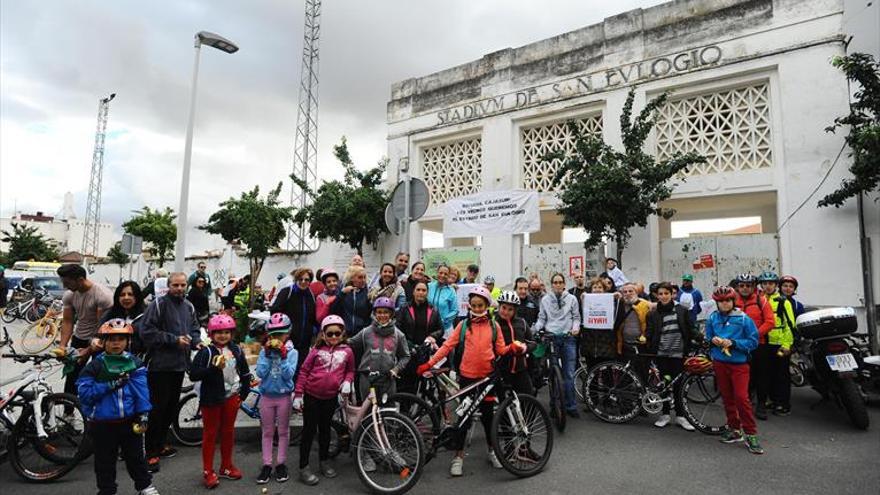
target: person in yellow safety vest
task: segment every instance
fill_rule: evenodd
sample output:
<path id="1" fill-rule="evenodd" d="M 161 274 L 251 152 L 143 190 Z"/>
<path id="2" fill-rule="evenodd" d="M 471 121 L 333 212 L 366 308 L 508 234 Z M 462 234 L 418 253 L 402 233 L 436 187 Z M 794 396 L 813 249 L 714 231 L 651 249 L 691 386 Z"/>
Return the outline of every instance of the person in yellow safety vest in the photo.
<path id="1" fill-rule="evenodd" d="M 502 293 L 502 289 L 495 285 L 495 281 L 494 276 L 488 275 L 484 278 L 483 285 L 490 293 L 494 301 L 497 301 Z M 490 316 L 494 317 L 498 304 L 496 302 L 489 308 Z"/>
<path id="2" fill-rule="evenodd" d="M 769 361 L 763 375 L 769 382 L 769 397 L 773 404 L 773 413 L 778 416 L 788 416 L 791 412 L 790 402 L 791 388 L 789 370 L 791 350 L 794 340 L 795 319 L 793 306 L 790 300 L 778 290 L 778 277 L 775 273 L 767 271 L 761 274 L 758 278 L 775 318 L 774 328 L 768 333 L 768 344 L 772 347 L 768 357 Z"/>

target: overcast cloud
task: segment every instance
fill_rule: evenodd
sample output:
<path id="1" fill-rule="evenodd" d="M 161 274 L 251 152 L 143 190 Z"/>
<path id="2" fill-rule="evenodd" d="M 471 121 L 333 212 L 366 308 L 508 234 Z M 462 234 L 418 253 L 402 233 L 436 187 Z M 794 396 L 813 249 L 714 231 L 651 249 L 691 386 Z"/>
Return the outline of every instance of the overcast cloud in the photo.
<path id="1" fill-rule="evenodd" d="M 215 31 L 237 42 L 242 50 L 231 56 L 209 48 L 202 50 L 192 173 L 189 226 L 203 223 L 221 200 L 257 185 L 267 189 L 283 179 L 287 198 L 297 106 L 303 27 L 303 2 L 275 0 L 73 1 L 4 1 L 0 2 L 0 215 L 41 210 L 49 214 L 60 213 L 64 192 L 74 192 L 78 216 L 84 215 L 99 98 L 116 91 L 117 97 L 111 105 L 106 143 L 102 219 L 117 226 L 142 205 L 177 208 L 193 54 L 192 35 L 199 30 Z M 392 82 L 437 71 L 507 47 L 515 47 L 601 21 L 606 16 L 663 2 L 630 0 L 607 1 L 557 0 L 511 2 L 502 0 L 385 1 L 324 0 L 320 47 L 319 178 L 337 178 L 342 175 L 330 152 L 341 136 L 346 135 L 356 163 L 365 168 L 385 155 L 385 110 Z M 188 253 L 222 245 L 220 238 L 192 233 Z"/>

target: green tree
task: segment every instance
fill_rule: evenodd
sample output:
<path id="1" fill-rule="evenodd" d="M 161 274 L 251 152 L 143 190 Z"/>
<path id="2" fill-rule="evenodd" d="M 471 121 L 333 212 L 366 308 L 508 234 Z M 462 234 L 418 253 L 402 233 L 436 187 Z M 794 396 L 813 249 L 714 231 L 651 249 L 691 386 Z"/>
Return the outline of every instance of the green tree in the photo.
<path id="1" fill-rule="evenodd" d="M 122 281 L 122 271 L 124 266 L 130 262 L 130 256 L 123 252 L 120 241 L 118 241 L 108 250 L 107 255 L 111 263 L 115 264 L 119 266 L 119 280 Z"/>
<path id="2" fill-rule="evenodd" d="M 382 178 L 388 163 L 388 159 L 383 159 L 374 167 L 362 172 L 355 168 L 348 151 L 345 136 L 339 145 L 334 146 L 334 154 L 345 170 L 344 182 L 336 180 L 324 183 L 315 191 L 309 188 L 301 178 L 291 175 L 292 180 L 312 198 L 312 203 L 296 212 L 292 221 L 298 225 L 308 224 L 310 236 L 324 240 L 328 239 L 347 244 L 362 255 L 364 244 L 377 245 L 381 234 L 388 232 L 384 220 L 384 212 L 389 200 L 389 192 L 382 189 Z"/>
<path id="3" fill-rule="evenodd" d="M 554 178 L 554 185 L 561 185 L 559 213 L 563 216 L 563 225 L 583 228 L 587 233 L 585 248 L 589 250 L 601 245 L 605 239 L 615 240 L 617 247 L 617 259 L 622 265 L 622 253 L 630 238 L 630 229 L 637 226 L 644 227 L 652 214 L 667 219 L 674 215 L 674 210 L 660 207 L 659 203 L 669 198 L 674 187 L 670 179 L 693 164 L 705 162 L 705 158 L 694 153 L 678 154 L 667 160 L 658 161 L 644 151 L 644 143 L 655 124 L 655 111 L 666 103 L 668 95 L 664 94 L 652 99 L 632 121 L 633 102 L 635 91 L 631 89 L 624 105 L 620 121 L 623 151 L 618 151 L 603 142 L 600 137 L 591 135 L 573 122 L 566 124 L 574 137 L 574 153 L 559 149 L 547 155 L 543 161 L 559 160 L 561 164 Z"/>
<path id="4" fill-rule="evenodd" d="M 835 118 L 833 125 L 825 129 L 829 132 L 834 132 L 842 126 L 849 126 L 849 132 L 845 139 L 846 144 L 850 147 L 853 160 L 849 170 L 854 177 L 844 179 L 838 189 L 822 198 L 818 203 L 819 207 L 841 206 L 850 198 L 877 190 L 880 185 L 880 64 L 870 55 L 862 53 L 856 53 L 843 57 L 834 57 L 832 64 L 843 71 L 847 79 L 858 84 L 861 88 L 854 94 L 855 100 L 850 107 L 850 112 L 847 116 Z"/>
<path id="5" fill-rule="evenodd" d="M 158 257 L 158 263 L 161 268 L 173 250 L 177 234 L 177 230 L 175 222 L 176 216 L 171 208 L 167 207 L 163 211 L 158 209 L 154 210 L 145 205 L 141 210 L 134 211 L 134 216 L 123 224 L 124 232 L 142 237 L 145 242 L 149 243 L 148 250 L 152 256 Z"/>
<path id="6" fill-rule="evenodd" d="M 58 258 L 59 253 L 38 230 L 37 227 L 18 224 L 12 221 L 10 230 L 2 230 L 2 241 L 8 243 L 9 247 L 5 257 L 7 261 L 11 264 L 17 261 L 27 261 L 31 260 L 40 261 L 53 261 Z"/>
<path id="7" fill-rule="evenodd" d="M 197 228 L 220 236 L 228 243 L 240 242 L 245 247 L 250 269 L 250 296 L 248 310 L 253 308 L 254 288 L 265 260 L 271 249 L 277 248 L 286 235 L 286 224 L 292 220 L 292 208 L 281 205 L 279 199 L 282 185 L 279 181 L 278 186 L 269 192 L 265 198 L 259 198 L 259 186 L 250 191 L 241 193 L 239 198 L 232 197 L 219 204 L 220 209 L 210 216 L 207 223 Z"/>

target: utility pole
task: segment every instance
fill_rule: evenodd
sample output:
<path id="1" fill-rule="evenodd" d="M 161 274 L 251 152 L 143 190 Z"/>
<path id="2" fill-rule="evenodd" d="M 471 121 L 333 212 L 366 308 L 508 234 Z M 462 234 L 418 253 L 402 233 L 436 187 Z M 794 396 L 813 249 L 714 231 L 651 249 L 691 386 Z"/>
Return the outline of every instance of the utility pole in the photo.
<path id="1" fill-rule="evenodd" d="M 109 110 L 109 103 L 115 98 L 116 94 L 112 93 L 107 97 L 99 100 L 99 105 L 89 187 L 82 247 L 82 256 L 99 256 L 98 250 L 99 246 L 100 217 L 105 136 Z"/>
<path id="2" fill-rule="evenodd" d="M 315 190 L 317 182 L 317 129 L 318 107 L 318 70 L 319 56 L 318 45 L 320 33 L 320 18 L 321 0 L 305 0 L 305 23 L 297 123 L 294 146 L 293 175 L 303 180 L 308 187 Z M 291 250 L 304 251 L 316 251 L 320 242 L 309 235 L 309 227 L 306 223 L 300 226 L 290 224 L 288 231 L 287 248 Z M 290 205 L 295 208 L 302 209 L 309 203 L 307 192 L 292 182 Z"/>

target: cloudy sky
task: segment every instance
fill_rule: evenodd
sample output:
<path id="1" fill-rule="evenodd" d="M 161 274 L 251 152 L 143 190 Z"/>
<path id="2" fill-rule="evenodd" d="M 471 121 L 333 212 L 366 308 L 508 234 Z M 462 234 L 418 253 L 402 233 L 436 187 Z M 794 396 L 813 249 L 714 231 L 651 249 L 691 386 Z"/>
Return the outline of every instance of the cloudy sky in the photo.
<path id="1" fill-rule="evenodd" d="M 9 216 L 14 211 L 60 213 L 64 192 L 74 192 L 77 214 L 84 215 L 99 98 L 113 92 L 106 143 L 102 217 L 117 226 L 142 205 L 177 208 L 192 64 L 192 37 L 199 30 L 215 31 L 237 42 L 242 49 L 232 56 L 208 48 L 202 52 L 195 132 L 189 224 L 202 224 L 221 200 L 257 185 L 267 188 L 288 177 L 291 167 L 302 46 L 303 0 L 195 0 L 133 1 L 60 0 L 0 1 L 0 215 Z M 319 177 L 341 177 L 330 148 L 345 134 L 357 164 L 369 167 L 385 154 L 385 108 L 393 82 L 447 68 L 506 47 L 515 47 L 601 21 L 606 16 L 663 2 L 652 0 L 556 0 L 511 2 L 503 0 L 326 0 L 323 7 L 320 52 Z M 191 251 L 222 246 L 222 240 L 200 233 L 191 235 Z"/>

